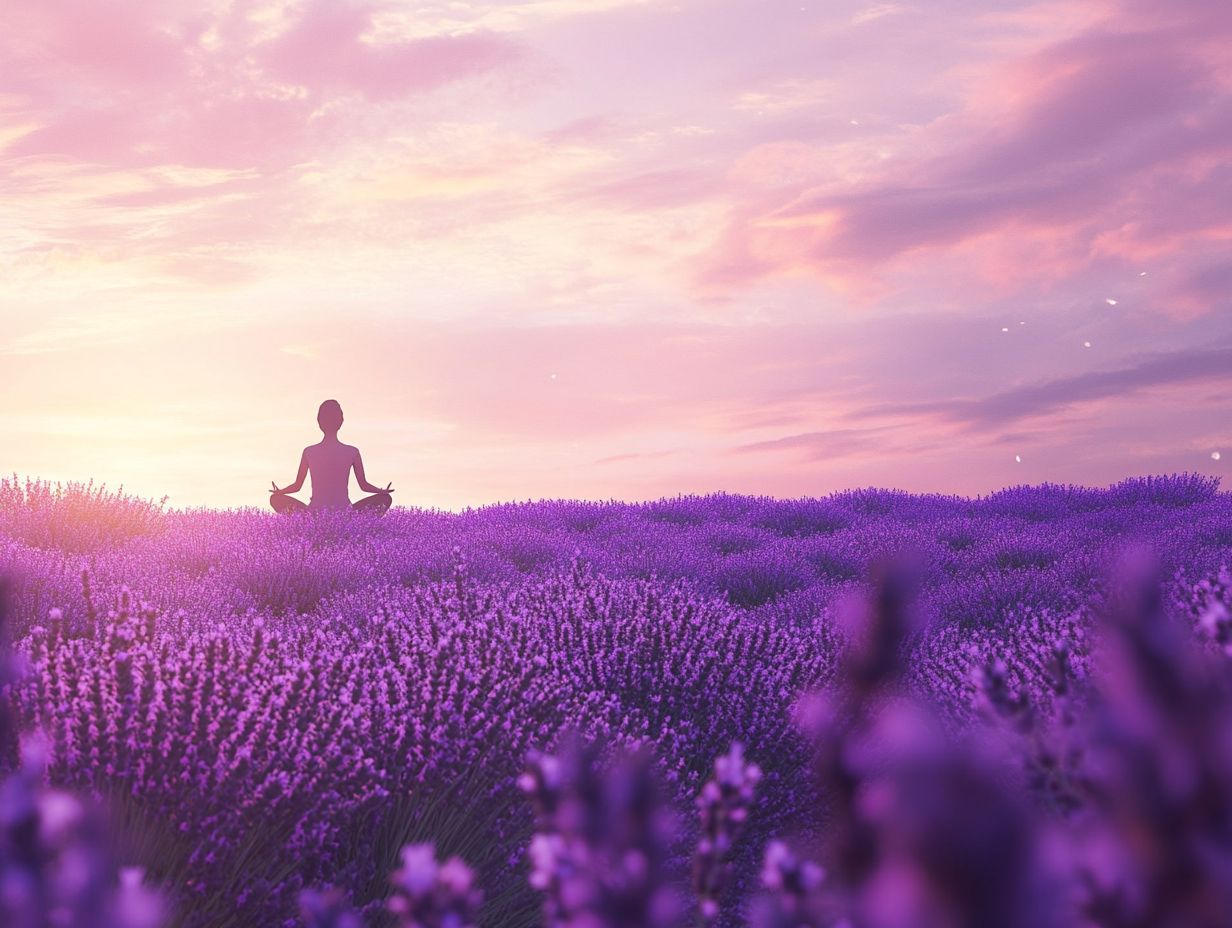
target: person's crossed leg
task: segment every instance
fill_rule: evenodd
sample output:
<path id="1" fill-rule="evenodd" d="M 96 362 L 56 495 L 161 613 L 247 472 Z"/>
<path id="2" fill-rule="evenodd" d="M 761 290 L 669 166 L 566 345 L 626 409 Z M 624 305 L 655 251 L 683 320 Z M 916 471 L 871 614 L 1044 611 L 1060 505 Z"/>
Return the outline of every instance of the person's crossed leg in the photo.
<path id="1" fill-rule="evenodd" d="M 357 501 L 350 506 L 353 511 L 382 515 L 390 509 L 393 501 L 391 493 L 381 492 Z M 280 514 L 287 514 L 311 511 L 310 506 L 300 500 L 286 494 L 271 494 L 270 501 L 272 508 Z"/>
<path id="2" fill-rule="evenodd" d="M 277 512 L 281 514 L 287 514 L 305 512 L 309 510 L 308 504 L 285 493 L 272 493 L 270 497 L 270 503 L 272 508 Z"/>
<path id="3" fill-rule="evenodd" d="M 354 511 L 372 513 L 382 516 L 392 505 L 392 497 L 390 493 L 382 491 L 355 502 L 352 507 Z"/>

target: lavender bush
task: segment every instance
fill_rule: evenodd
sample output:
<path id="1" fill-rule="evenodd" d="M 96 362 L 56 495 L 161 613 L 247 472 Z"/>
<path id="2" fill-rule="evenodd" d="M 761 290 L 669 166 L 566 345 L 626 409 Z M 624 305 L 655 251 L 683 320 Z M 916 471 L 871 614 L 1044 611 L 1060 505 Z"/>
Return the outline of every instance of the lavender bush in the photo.
<path id="1" fill-rule="evenodd" d="M 158 894 L 145 886 L 140 868 L 117 869 L 108 849 L 106 821 L 98 808 L 63 790 L 49 788 L 45 782 L 47 744 L 37 732 L 25 736 L 17 748 L 12 716 L 5 701 L 0 700 L 0 744 L 4 745 L 5 774 L 0 766 L 0 924 L 19 928 L 157 928 L 163 922 L 163 904 Z M 0 696 L 7 696 L 20 674 L 7 643 L 7 590 L 0 583 Z"/>
<path id="2" fill-rule="evenodd" d="M 977 500 L 866 490 L 792 501 L 718 494 L 641 504 L 541 502 L 446 513 L 396 509 L 381 520 L 348 515 L 282 520 L 254 510 L 174 510 L 96 488 L 0 480 L 0 573 L 10 578 L 15 656 L 0 702 L 0 769 L 18 770 L 17 731 L 42 731 L 46 746 L 37 784 L 106 808 L 100 858 L 137 868 L 167 896 L 170 925 L 369 924 L 725 924 L 805 925 L 1220 924 L 1226 850 L 1226 696 L 1232 501 L 1211 479 L 1184 475 L 1127 481 L 1111 488 L 1017 487 Z M 1156 585 L 1109 574 L 1116 552 L 1129 539 L 1153 542 Z M 605 748 L 602 758 L 568 748 L 569 731 Z M 910 578 L 877 569 L 909 553 Z M 1158 844 L 1118 853 L 1130 834 Z"/>

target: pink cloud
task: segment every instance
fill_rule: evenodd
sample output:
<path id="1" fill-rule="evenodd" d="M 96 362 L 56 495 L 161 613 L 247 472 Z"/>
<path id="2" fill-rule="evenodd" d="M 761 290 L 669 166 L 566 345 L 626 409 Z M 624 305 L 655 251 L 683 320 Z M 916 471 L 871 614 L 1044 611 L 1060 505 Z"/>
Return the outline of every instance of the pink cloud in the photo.
<path id="1" fill-rule="evenodd" d="M 146 166 L 163 164 L 272 169 L 285 166 L 346 134 L 340 125 L 348 115 L 337 112 L 312 120 L 322 103 L 344 93 L 385 102 L 518 63 L 522 53 L 512 40 L 484 34 L 433 37 L 378 45 L 360 41 L 377 5 L 313 3 L 282 35 L 267 41 L 243 15 L 213 15 L 152 3 L 21 0 L 0 41 L 0 92 L 17 96 L 20 112 L 41 125 L 8 145 L 10 157 L 66 156 L 109 165 Z M 309 95 L 294 93 L 287 83 L 305 88 Z"/>
<path id="2" fill-rule="evenodd" d="M 929 167 L 928 176 L 941 183 L 975 185 L 1006 180 L 1024 174 L 1048 177 L 1058 167 L 1068 172 L 1085 158 L 1124 160 L 1118 152 L 1125 144 L 1150 146 L 1157 138 L 1154 130 L 1176 128 L 1186 114 L 1199 110 L 1210 97 L 1210 68 L 1194 58 L 1182 44 L 1150 31 L 1125 31 L 1124 27 L 1092 29 L 1007 65 L 996 82 L 976 98 L 981 109 L 991 108 L 999 97 L 1015 101 L 1003 124 L 994 126 L 970 148 Z"/>
<path id="3" fill-rule="evenodd" d="M 99 205 L 109 207 L 136 208 L 154 207 L 185 203 L 189 201 L 211 199 L 220 195 L 253 191 L 261 187 L 253 178 L 244 177 L 205 184 L 185 184 L 161 183 L 144 190 L 125 193 L 104 195 L 95 199 Z"/>
<path id="4" fill-rule="evenodd" d="M 1198 315 L 1215 306 L 1225 311 L 1232 309 L 1232 262 L 1225 251 L 1211 262 L 1187 270 L 1166 295 L 1171 307 L 1180 315 Z M 1228 227 L 1225 241 L 1232 241 L 1232 227 Z"/>
<path id="5" fill-rule="evenodd" d="M 601 202 L 620 209 L 654 211 L 688 205 L 714 197 L 725 189 L 722 178 L 713 171 L 690 168 L 669 167 L 620 176 L 610 180 L 587 178 L 565 197 L 580 197 Z"/>
<path id="6" fill-rule="evenodd" d="M 546 141 L 556 144 L 572 144 L 576 143 L 589 144 L 610 139 L 620 128 L 619 122 L 611 117 L 603 115 L 591 115 L 570 120 L 566 123 L 544 133 L 543 137 Z"/>
<path id="7" fill-rule="evenodd" d="M 1232 150 L 1232 100 L 1204 50 L 1216 29 L 1232 42 L 1232 27 L 1225 16 L 1210 16 L 1197 4 L 1177 6 L 1165 23 L 1132 3 L 1116 11 L 1116 17 L 995 68 L 994 77 L 968 98 L 965 115 L 937 123 L 934 155 L 898 157 L 853 186 L 810 193 L 806 180 L 787 190 L 775 189 L 737 210 L 712 253 L 696 266 L 694 282 L 703 294 L 717 286 L 735 286 L 780 273 L 806 273 L 834 283 L 873 276 L 889 262 L 912 261 L 983 239 L 997 261 L 998 240 L 1030 235 L 1063 258 L 1033 266 L 1036 276 L 1064 280 L 1091 267 L 1071 257 L 1091 253 L 1097 241 L 1103 257 L 1140 258 L 1154 226 L 1171 225 L 1173 242 L 1224 227 L 1229 187 L 1218 190 L 1211 175 L 1185 168 L 1225 159 Z M 998 266 L 985 276 L 1004 280 Z"/>
<path id="8" fill-rule="evenodd" d="M 142 9 L 140 4 L 105 0 L 17 0 L 6 9 L 5 31 L 0 40 L 0 59 L 21 70 L 8 73 L 5 83 L 20 88 L 42 87 L 49 97 L 65 77 L 93 85 L 95 98 L 108 91 L 184 79 L 188 62 L 183 50 L 187 36 L 158 28 L 164 24 L 156 9 Z"/>
<path id="9" fill-rule="evenodd" d="M 482 33 L 433 37 L 380 45 L 360 41 L 369 27 L 377 5 L 337 3 L 332 0 L 314 0 L 296 24 L 273 41 L 256 50 L 257 58 L 265 63 L 273 75 L 317 91 L 357 91 L 372 99 L 390 99 L 412 91 L 421 91 L 516 62 L 522 53 L 509 39 Z"/>

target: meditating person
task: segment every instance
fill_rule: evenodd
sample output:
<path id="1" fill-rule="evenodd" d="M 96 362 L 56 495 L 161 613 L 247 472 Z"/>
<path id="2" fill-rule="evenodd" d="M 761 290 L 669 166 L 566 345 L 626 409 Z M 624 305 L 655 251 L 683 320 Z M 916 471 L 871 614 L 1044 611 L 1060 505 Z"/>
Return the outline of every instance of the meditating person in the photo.
<path id="1" fill-rule="evenodd" d="M 382 514 L 392 505 L 392 487 L 380 488 L 367 481 L 359 450 L 355 447 L 341 443 L 337 436 L 343 422 L 342 408 L 336 400 L 330 399 L 322 403 L 317 414 L 318 424 L 324 434 L 322 441 L 303 450 L 295 483 L 280 489 L 272 482 L 270 504 L 278 513 L 287 513 L 328 509 L 345 509 Z M 351 504 L 348 491 L 349 475 L 353 466 L 360 489 L 372 495 Z M 302 488 L 305 477 L 311 474 L 311 496 L 308 504 L 290 496 Z"/>

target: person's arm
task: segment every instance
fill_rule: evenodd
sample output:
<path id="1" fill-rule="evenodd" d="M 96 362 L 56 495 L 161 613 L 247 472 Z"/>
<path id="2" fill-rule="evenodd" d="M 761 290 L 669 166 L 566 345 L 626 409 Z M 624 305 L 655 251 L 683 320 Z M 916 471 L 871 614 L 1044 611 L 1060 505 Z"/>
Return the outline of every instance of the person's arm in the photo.
<path id="1" fill-rule="evenodd" d="M 280 494 L 286 494 L 298 492 L 302 487 L 305 479 L 308 473 L 308 467 L 307 448 L 302 453 L 297 476 L 294 483 L 280 489 L 274 483 L 274 488 L 272 492 Z"/>
<path id="2" fill-rule="evenodd" d="M 383 488 L 373 485 L 368 482 L 365 474 L 361 456 L 357 447 L 354 451 L 354 459 L 353 464 L 356 477 L 359 487 L 363 492 L 374 493 L 390 493 L 394 492 L 391 485 Z"/>

